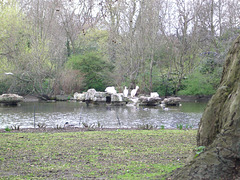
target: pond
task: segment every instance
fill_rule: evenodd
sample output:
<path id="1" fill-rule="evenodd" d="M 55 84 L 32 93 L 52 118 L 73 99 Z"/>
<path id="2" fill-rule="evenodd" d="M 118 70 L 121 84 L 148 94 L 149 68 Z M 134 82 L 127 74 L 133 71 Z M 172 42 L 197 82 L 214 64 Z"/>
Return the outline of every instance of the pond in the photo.
<path id="1" fill-rule="evenodd" d="M 4 128 L 18 125 L 22 128 L 34 128 L 34 110 L 35 112 L 35 125 L 40 124 L 44 124 L 48 127 L 54 127 L 59 126 L 63 127 L 66 122 L 77 127 L 82 127 L 82 122 L 89 124 L 97 124 L 98 122 L 105 128 L 134 128 L 146 124 L 160 127 L 164 125 L 164 128 L 175 128 L 181 124 L 184 126 L 188 125 L 197 128 L 201 117 L 205 107 L 206 103 L 183 102 L 181 107 L 169 107 L 168 111 L 164 110 L 160 107 L 133 107 L 123 106 L 91 105 L 87 106 L 85 103 L 73 102 L 60 102 L 52 103 L 30 102 L 25 102 L 20 105 L 22 106 L 12 107 L 0 107 L 0 129 L 4 129 Z"/>

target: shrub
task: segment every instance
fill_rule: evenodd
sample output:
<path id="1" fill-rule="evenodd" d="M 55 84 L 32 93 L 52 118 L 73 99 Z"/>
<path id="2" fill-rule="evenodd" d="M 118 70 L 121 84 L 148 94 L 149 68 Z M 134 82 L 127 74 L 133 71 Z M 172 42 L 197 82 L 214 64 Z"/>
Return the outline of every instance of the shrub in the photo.
<path id="1" fill-rule="evenodd" d="M 67 63 L 67 66 L 70 67 L 75 70 L 79 70 L 83 75 L 84 73 L 84 81 L 83 79 L 84 86 L 84 90 L 89 90 L 87 89 L 93 88 L 97 90 L 98 91 L 104 91 L 106 87 L 107 86 L 111 84 L 110 74 L 111 74 L 114 67 L 107 62 L 103 60 L 99 54 L 95 52 L 88 52 L 83 55 L 75 55 L 71 57 Z"/>
<path id="2" fill-rule="evenodd" d="M 204 75 L 199 72 L 195 72 L 186 79 L 183 82 L 183 89 L 178 92 L 178 95 L 210 95 L 215 93 L 215 90 L 212 84 L 209 79 L 208 75 Z"/>
<path id="3" fill-rule="evenodd" d="M 5 131 L 11 131 L 11 129 L 7 126 L 5 129 Z"/>
<path id="4" fill-rule="evenodd" d="M 177 124 L 177 129 L 182 130 L 183 129 L 183 125 L 181 124 Z"/>
<path id="5" fill-rule="evenodd" d="M 7 93 L 8 89 L 10 88 L 11 84 L 10 82 L 12 82 L 8 79 L 1 79 L 0 82 L 0 94 L 2 94 Z"/>
<path id="6" fill-rule="evenodd" d="M 150 124 L 141 124 L 143 125 L 138 125 L 138 129 L 143 130 L 152 130 L 157 128 L 157 126 L 154 126 Z"/>
<path id="7" fill-rule="evenodd" d="M 83 81 L 84 77 L 83 76 L 79 71 L 79 70 L 64 69 L 58 76 L 58 77 L 54 84 L 54 93 L 57 94 L 61 94 L 61 92 L 63 92 L 67 94 L 71 94 L 75 92 L 78 92 L 83 89 Z"/>

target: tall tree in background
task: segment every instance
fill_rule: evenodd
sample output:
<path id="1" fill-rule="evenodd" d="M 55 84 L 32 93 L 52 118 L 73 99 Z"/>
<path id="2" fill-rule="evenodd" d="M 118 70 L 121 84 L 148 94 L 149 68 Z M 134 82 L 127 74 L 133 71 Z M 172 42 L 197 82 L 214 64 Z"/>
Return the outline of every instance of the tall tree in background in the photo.
<path id="1" fill-rule="evenodd" d="M 110 52 L 109 56 L 112 62 L 114 62 L 116 67 L 115 71 L 117 75 L 116 78 L 117 85 L 121 86 L 121 83 L 125 82 L 129 85 L 133 87 L 135 85 L 136 73 L 138 71 L 135 53 L 134 49 L 134 45 L 136 41 L 135 34 L 136 28 L 136 24 L 138 17 L 138 6 L 137 8 L 138 1 L 131 0 L 127 2 L 123 1 L 106 1 L 106 5 L 105 16 L 105 23 L 107 23 L 107 28 L 109 32 L 109 44 L 108 44 Z"/>
<path id="2" fill-rule="evenodd" d="M 19 40 L 16 35 L 14 38 L 19 41 L 18 43 L 18 51 L 14 51 L 11 57 L 6 58 L 7 64 L 13 63 L 13 66 L 18 65 L 14 71 L 14 75 L 15 79 L 9 91 L 15 91 L 17 88 L 20 94 L 21 87 L 25 89 L 23 93 L 36 93 L 41 97 L 51 96 L 54 93 L 53 88 L 60 79 L 61 73 L 64 69 L 64 65 L 71 52 L 76 52 L 75 44 L 79 34 L 84 31 L 83 27 L 87 24 L 86 27 L 90 26 L 90 22 L 94 21 L 91 15 L 91 1 L 84 1 L 84 5 L 75 6 L 74 4 L 69 3 L 56 0 L 51 1 L 29 0 L 22 0 L 19 4 L 14 1 L 10 1 L 5 4 L 10 7 L 14 7 L 13 4 L 16 3 L 16 10 L 18 15 L 23 15 L 16 18 L 17 24 L 21 23 L 24 24 L 24 28 L 15 28 L 17 33 L 22 34 Z M 11 44 L 8 44 L 8 49 L 11 49 L 15 47 L 15 40 L 11 39 Z M 7 30 L 8 33 L 11 33 L 11 37 L 13 37 L 13 32 Z M 10 18 L 13 15 L 9 15 Z"/>
<path id="3" fill-rule="evenodd" d="M 57 15 L 57 5 L 56 1 L 52 2 L 35 0 L 37 1 L 28 1 L 30 2 L 23 1 L 28 5 L 22 10 L 28 18 L 26 20 L 28 28 L 28 47 L 27 51 L 21 51 L 22 55 L 17 56 L 23 58 L 25 63 L 21 63 L 22 66 L 18 66 L 16 77 L 24 74 L 24 81 L 19 85 L 24 85 L 24 82 L 28 83 L 29 87 L 28 91 L 37 93 L 40 97 L 47 96 L 52 94 L 55 75 L 59 68 L 66 58 L 64 57 L 65 51 L 65 44 L 64 40 L 61 35 L 62 32 L 56 17 Z M 15 64 L 19 64 L 21 62 L 16 60 Z M 17 58 L 14 59 L 17 60 Z"/>
<path id="4" fill-rule="evenodd" d="M 1 51 L 0 56 L 1 62 L 0 60 L 1 73 L 3 74 L 10 71 L 15 78 L 12 78 L 12 85 L 9 87 L 13 89 L 18 85 L 20 81 L 29 82 L 29 78 L 26 78 L 27 72 L 21 70 L 27 67 L 28 62 L 26 57 L 29 53 L 29 50 L 31 45 L 29 33 L 29 29 L 28 25 L 25 20 L 25 16 L 20 10 L 18 3 L 9 0 L 1 4 L 0 9 L 1 7 L 0 19 L 1 17 L 1 36 L 0 47 Z M 4 76 L 5 79 L 10 77 Z M 17 88 L 21 90 L 23 88 Z"/>
<path id="5" fill-rule="evenodd" d="M 15 72 L 15 79 L 11 77 L 12 86 L 7 88 L 4 84 L 7 77 L 4 76 L 2 85 L 10 91 L 21 89 L 27 93 L 49 94 L 58 93 L 63 90 L 61 86 L 62 74 L 75 74 L 65 65 L 72 56 L 83 55 L 90 49 L 97 52 L 101 51 L 104 62 L 112 64 L 113 72 L 109 79 L 113 79 L 113 85 L 121 87 L 125 85 L 133 89 L 138 84 L 142 93 L 148 93 L 152 91 L 157 91 L 162 95 L 168 95 L 177 94 L 179 90 L 185 90 L 191 86 L 189 79 L 195 78 L 202 79 L 205 84 L 210 84 L 213 89 L 217 87 L 223 61 L 231 42 L 239 32 L 240 15 L 239 1 L 235 0 L 224 1 L 220 0 L 188 0 L 152 0 L 148 1 L 144 0 L 117 1 L 111 0 L 83 0 L 75 1 L 45 0 L 21 0 L 17 3 L 13 0 L 1 1 L 1 7 L 15 8 L 15 16 L 13 11 L 1 12 L 1 19 L 10 19 L 17 17 L 11 21 L 2 21 L 1 29 L 2 31 L 0 44 L 2 64 L 0 70 L 6 72 L 11 70 Z M 106 42 L 102 43 L 88 39 L 88 35 L 92 35 L 95 30 L 96 40 L 103 31 L 107 38 L 101 38 Z M 83 79 L 81 73 L 77 75 L 67 77 Z M 78 90 L 69 88 L 68 92 Z M 14 70 L 15 65 L 19 65 L 18 69 Z M 184 91 L 188 93 L 192 91 Z"/>

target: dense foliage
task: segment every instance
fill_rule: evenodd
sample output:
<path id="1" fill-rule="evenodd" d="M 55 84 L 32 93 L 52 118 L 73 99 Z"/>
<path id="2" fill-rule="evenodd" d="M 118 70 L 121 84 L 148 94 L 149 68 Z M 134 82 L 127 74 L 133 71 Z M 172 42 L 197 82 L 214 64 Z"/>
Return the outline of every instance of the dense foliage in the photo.
<path id="1" fill-rule="evenodd" d="M 94 52 L 90 52 L 83 55 L 74 55 L 70 58 L 68 62 L 68 66 L 76 70 L 80 70 L 84 77 L 83 84 L 84 82 L 84 89 L 85 91 L 91 88 L 93 88 L 99 91 L 104 91 L 107 86 L 112 84 L 110 83 L 112 79 L 109 79 L 109 74 L 113 72 L 113 66 L 112 66 L 108 63 L 106 61 L 102 60 L 100 54 L 98 54 Z"/>
<path id="2" fill-rule="evenodd" d="M 206 77 L 202 74 L 198 72 L 195 73 L 190 75 L 189 76 L 189 77 L 183 81 L 183 90 L 180 90 L 178 94 L 181 95 L 210 95 L 214 93 L 215 91 L 212 85 L 208 80 L 208 77 Z"/>
<path id="3" fill-rule="evenodd" d="M 115 86 L 120 90 L 125 86 L 134 89 L 136 85 L 140 86 L 140 93 L 147 93 L 156 91 L 163 96 L 176 94 L 183 95 L 200 95 L 213 94 L 218 85 L 222 70 L 223 63 L 230 44 L 239 33 L 239 11 L 238 7 L 240 2 L 231 0 L 226 3 L 222 1 L 209 0 L 196 2 L 192 0 L 188 1 L 176 0 L 171 1 L 163 0 L 159 1 L 151 0 L 145 2 L 141 0 L 119 1 L 91 1 L 83 0 L 79 3 L 72 1 L 45 1 L 8 0 L 0 2 L 0 74 L 0 93 L 13 92 L 23 94 L 33 93 L 41 96 L 46 95 L 50 96 L 61 92 L 70 93 L 77 91 L 85 91 L 90 88 L 94 88 L 100 91 L 104 90 L 107 86 Z"/>

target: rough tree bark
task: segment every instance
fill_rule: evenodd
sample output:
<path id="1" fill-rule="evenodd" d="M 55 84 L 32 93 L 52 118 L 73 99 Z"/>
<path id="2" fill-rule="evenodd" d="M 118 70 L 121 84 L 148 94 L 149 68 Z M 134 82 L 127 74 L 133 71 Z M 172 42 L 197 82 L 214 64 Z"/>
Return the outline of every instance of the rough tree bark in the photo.
<path id="1" fill-rule="evenodd" d="M 199 157 L 195 158 L 182 168 L 175 171 L 169 179 L 223 179 L 225 180 L 240 179 L 240 35 L 233 44 L 227 55 L 222 77 L 220 85 L 214 96 L 210 100 L 204 112 L 201 120 L 199 126 L 197 138 L 197 142 L 198 146 L 206 146 L 205 152 L 201 153 Z"/>

